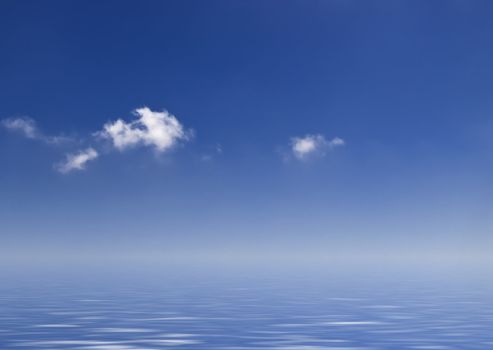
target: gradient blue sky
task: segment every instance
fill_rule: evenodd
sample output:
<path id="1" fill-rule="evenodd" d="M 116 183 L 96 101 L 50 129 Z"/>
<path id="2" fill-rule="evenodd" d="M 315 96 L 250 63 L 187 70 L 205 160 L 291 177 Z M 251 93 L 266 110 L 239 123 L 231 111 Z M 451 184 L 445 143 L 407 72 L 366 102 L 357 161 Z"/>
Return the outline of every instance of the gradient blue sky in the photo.
<path id="1" fill-rule="evenodd" d="M 345 255 L 450 256 L 487 254 L 493 247 L 493 161 L 493 3 L 489 1 L 42 1 L 3 1 L 0 5 L 0 118 L 5 122 L 0 130 L 0 255 L 11 258 L 42 256 L 63 259 L 70 255 L 90 259 L 112 255 L 193 257 L 223 255 L 231 257 Z M 120 150 L 93 134 L 119 118 L 129 122 L 136 118 L 132 111 L 145 105 L 154 111 L 169 110 L 192 136 L 161 152 L 142 144 Z M 83 169 L 62 173 L 56 168 L 67 156 L 92 146 L 100 155 Z M 315 156 L 300 160 L 292 153 L 293 139 L 317 134 L 325 139 Z M 6 119 L 32 117 L 38 129 L 32 138 L 5 126 Z M 332 148 L 330 143 L 337 136 L 346 143 Z M 65 142 L 51 142 L 61 134 L 71 139 Z"/>

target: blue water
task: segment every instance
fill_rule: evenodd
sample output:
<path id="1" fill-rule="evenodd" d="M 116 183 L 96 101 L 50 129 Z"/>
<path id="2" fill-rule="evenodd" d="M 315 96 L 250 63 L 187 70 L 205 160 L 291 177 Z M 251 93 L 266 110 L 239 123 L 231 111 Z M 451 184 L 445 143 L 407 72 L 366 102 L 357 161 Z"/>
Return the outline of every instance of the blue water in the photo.
<path id="1" fill-rule="evenodd" d="M 425 281 L 400 279 L 379 280 L 371 279 L 339 280 L 335 278 L 305 281 L 301 279 L 279 281 L 267 278 L 260 280 L 238 278 L 234 280 L 206 278 L 172 281 L 162 277 L 148 284 L 139 279 L 115 283 L 101 282 L 32 281 L 28 283 L 10 282 L 5 278 L 0 289 L 0 350 L 31 349 L 143 350 L 176 348 L 183 349 L 255 349 L 300 350 L 375 349 L 493 349 L 493 299 L 492 290 L 487 284 L 468 281 L 440 282 L 430 279 Z"/>

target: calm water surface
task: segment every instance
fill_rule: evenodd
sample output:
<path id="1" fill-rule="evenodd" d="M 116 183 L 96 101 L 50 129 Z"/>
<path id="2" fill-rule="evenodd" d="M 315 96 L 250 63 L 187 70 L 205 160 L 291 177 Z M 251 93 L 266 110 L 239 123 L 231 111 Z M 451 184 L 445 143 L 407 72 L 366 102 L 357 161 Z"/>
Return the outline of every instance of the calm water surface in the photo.
<path id="1" fill-rule="evenodd" d="M 183 349 L 258 349 L 297 350 L 362 349 L 493 349 L 493 290 L 486 284 L 467 281 L 456 283 L 393 279 L 386 281 L 357 279 L 353 281 L 322 278 L 318 281 L 290 280 L 280 282 L 268 278 L 258 281 L 238 278 L 234 281 L 205 279 L 171 282 L 163 278 L 147 284 L 139 280 L 128 280 L 124 283 L 81 282 L 77 283 L 51 282 L 12 283 L 4 278 L 0 291 L 0 350 L 31 349 L 144 350 L 178 348 Z"/>

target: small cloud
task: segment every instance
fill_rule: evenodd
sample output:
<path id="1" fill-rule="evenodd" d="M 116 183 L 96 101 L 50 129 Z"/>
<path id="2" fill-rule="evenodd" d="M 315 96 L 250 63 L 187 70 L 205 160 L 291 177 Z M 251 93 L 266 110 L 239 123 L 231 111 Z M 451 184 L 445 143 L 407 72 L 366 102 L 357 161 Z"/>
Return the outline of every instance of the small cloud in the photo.
<path id="1" fill-rule="evenodd" d="M 200 156 L 200 160 L 203 162 L 209 162 L 213 160 L 213 155 L 209 154 L 205 154 Z"/>
<path id="2" fill-rule="evenodd" d="M 43 134 L 38 128 L 35 120 L 31 118 L 27 117 L 14 117 L 12 118 L 8 118 L 1 121 L 1 125 L 7 129 L 13 132 L 17 132 L 21 134 L 25 137 L 30 139 L 37 140 L 47 143 L 52 144 L 58 144 L 72 140 L 71 138 L 64 136 L 48 136 Z"/>
<path id="3" fill-rule="evenodd" d="M 222 154 L 223 150 L 223 149 L 221 144 L 216 144 L 215 150 L 217 154 Z"/>
<path id="4" fill-rule="evenodd" d="M 74 170 L 84 170 L 86 166 L 86 163 L 97 158 L 99 156 L 98 152 L 91 147 L 73 154 L 68 154 L 65 161 L 60 163 L 56 165 L 56 169 L 60 172 L 65 174 L 70 172 Z"/>
<path id="5" fill-rule="evenodd" d="M 214 148 L 208 153 L 204 154 L 200 156 L 200 160 L 204 162 L 208 162 L 211 161 L 216 157 L 222 154 L 223 150 L 221 144 L 216 144 Z"/>
<path id="6" fill-rule="evenodd" d="M 334 148 L 338 146 L 343 146 L 345 145 L 345 141 L 342 139 L 338 137 L 336 137 L 330 141 L 329 142 L 328 146 L 330 147 L 328 148 Z"/>
<path id="7" fill-rule="evenodd" d="M 14 118 L 9 118 L 2 120 L 1 124 L 6 128 L 11 131 L 18 132 L 27 138 L 34 139 L 39 138 L 40 134 L 37 128 L 36 123 L 34 120 L 28 117 L 16 117 Z"/>
<path id="8" fill-rule="evenodd" d="M 314 135 L 309 134 L 302 137 L 293 137 L 291 140 L 291 150 L 295 158 L 299 160 L 306 160 L 311 157 L 316 155 L 321 156 L 325 155 L 326 151 L 345 145 L 345 141 L 337 136 L 331 140 L 327 140 L 323 135 L 318 134 Z"/>
<path id="9" fill-rule="evenodd" d="M 121 151 L 131 147 L 142 145 L 154 147 L 156 151 L 163 152 L 172 148 L 180 141 L 186 141 L 192 136 L 192 131 L 186 131 L 182 125 L 175 116 L 165 111 L 159 112 L 153 111 L 146 107 L 135 109 L 134 113 L 137 117 L 135 121 L 126 122 L 121 119 L 111 122 L 105 124 L 102 131 L 96 133 L 97 136 L 111 140 L 114 147 Z"/>

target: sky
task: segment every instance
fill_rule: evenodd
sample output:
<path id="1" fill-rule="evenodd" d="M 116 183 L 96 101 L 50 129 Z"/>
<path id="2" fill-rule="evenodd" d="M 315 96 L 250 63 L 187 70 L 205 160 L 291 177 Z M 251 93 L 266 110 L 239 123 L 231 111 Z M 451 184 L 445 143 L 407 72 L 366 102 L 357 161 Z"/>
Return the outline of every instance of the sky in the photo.
<path id="1" fill-rule="evenodd" d="M 110 259 L 236 260 L 351 259 L 483 259 L 493 249 L 493 162 L 493 37 L 492 3 L 488 1 L 148 1 L 3 1 L 0 5 L 0 253 L 5 261 L 104 261 Z"/>

